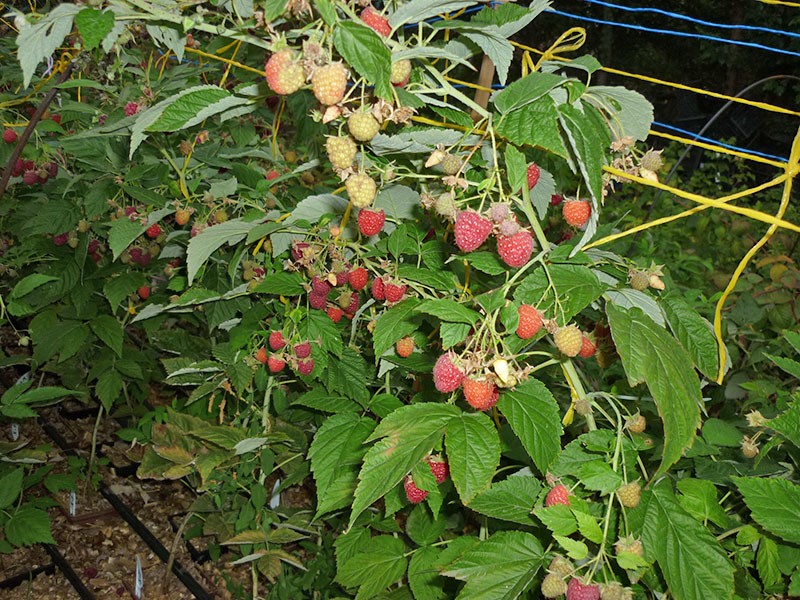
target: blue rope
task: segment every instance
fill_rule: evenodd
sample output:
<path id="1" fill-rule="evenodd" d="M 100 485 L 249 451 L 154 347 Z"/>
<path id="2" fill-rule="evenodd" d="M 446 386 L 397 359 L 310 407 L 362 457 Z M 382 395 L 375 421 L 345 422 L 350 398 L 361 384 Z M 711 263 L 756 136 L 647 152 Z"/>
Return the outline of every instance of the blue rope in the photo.
<path id="1" fill-rule="evenodd" d="M 630 12 L 647 12 L 659 14 L 669 17 L 694 23 L 700 25 L 725 29 L 737 29 L 770 33 L 798 38 L 800 38 L 800 33 L 779 30 L 765 27 L 742 25 L 734 25 L 711 22 L 695 18 L 685 15 L 660 9 L 646 7 L 640 8 L 619 5 L 599 0 L 582 0 L 585 2 Z"/>
<path id="2" fill-rule="evenodd" d="M 757 151 L 729 144 L 724 143 L 714 139 L 699 135 L 691 131 L 656 121 L 652 125 L 665 129 L 680 133 L 690 138 L 722 147 L 732 150 L 754 155 L 784 163 L 788 161 L 786 158 Z"/>
<path id="3" fill-rule="evenodd" d="M 751 42 L 744 42 L 700 34 L 689 33 L 672 30 L 652 28 L 599 19 L 595 19 L 557 10 L 549 9 L 548 12 L 554 14 L 580 20 L 605 25 L 609 25 L 653 33 L 658 33 L 683 37 L 708 40 L 718 42 L 760 49 L 796 57 L 800 57 L 800 53 Z"/>

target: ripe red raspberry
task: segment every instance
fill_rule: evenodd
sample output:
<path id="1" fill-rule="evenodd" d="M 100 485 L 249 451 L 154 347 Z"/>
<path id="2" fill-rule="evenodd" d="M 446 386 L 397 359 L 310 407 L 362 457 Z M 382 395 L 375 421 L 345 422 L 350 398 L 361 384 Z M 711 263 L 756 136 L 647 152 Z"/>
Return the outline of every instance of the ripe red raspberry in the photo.
<path id="1" fill-rule="evenodd" d="M 396 342 L 395 348 L 397 355 L 403 358 L 406 358 L 412 354 L 415 348 L 415 343 L 412 337 L 404 337 Z"/>
<path id="2" fill-rule="evenodd" d="M 328 296 L 311 292 L 309 295 L 309 305 L 313 308 L 318 310 L 322 310 L 326 308 L 327 302 L 327 297 Z"/>
<path id="3" fill-rule="evenodd" d="M 265 177 L 267 181 L 271 181 L 277 179 L 280 175 L 280 174 L 277 170 L 271 169 L 273 170 L 268 171 Z"/>
<path id="4" fill-rule="evenodd" d="M 575 324 L 559 328 L 553 336 L 555 344 L 559 351 L 571 358 L 578 355 L 583 345 L 583 335 Z"/>
<path id="5" fill-rule="evenodd" d="M 582 358 L 590 358 L 595 354 L 596 350 L 596 346 L 585 334 L 582 338 L 582 343 L 581 348 L 578 354 Z"/>
<path id="6" fill-rule="evenodd" d="M 365 209 L 371 205 L 377 192 L 377 186 L 374 180 L 364 173 L 359 173 L 348 177 L 345 183 L 345 188 L 352 203 L 356 208 Z"/>
<path id="7" fill-rule="evenodd" d="M 359 229 L 362 235 L 369 237 L 376 235 L 381 231 L 385 222 L 385 211 L 383 210 L 375 211 L 367 209 L 362 209 L 358 215 L 358 223 Z"/>
<path id="8" fill-rule="evenodd" d="M 337 272 L 333 273 L 334 281 L 335 286 L 339 287 L 345 285 L 349 282 L 350 273 L 349 270 L 342 270 Z M 341 268 L 347 269 L 346 265 Z"/>
<path id="9" fill-rule="evenodd" d="M 158 238 L 162 231 L 158 223 L 155 223 L 148 228 L 145 233 L 149 238 L 153 239 Z"/>
<path id="10" fill-rule="evenodd" d="M 16 142 L 18 138 L 18 136 L 15 130 L 8 128 L 3 131 L 3 141 L 8 144 L 12 144 Z"/>
<path id="11" fill-rule="evenodd" d="M 24 173 L 25 169 L 24 162 L 22 159 L 17 159 L 12 169 L 11 173 L 12 177 L 16 177 L 20 176 Z"/>
<path id="12" fill-rule="evenodd" d="M 59 114 L 55 114 L 51 115 L 51 120 L 56 123 L 60 125 L 61 123 L 62 116 Z"/>
<path id="13" fill-rule="evenodd" d="M 551 195 L 550 204 L 553 206 L 557 206 L 561 204 L 563 200 L 563 196 L 559 194 L 553 194 Z"/>
<path id="14" fill-rule="evenodd" d="M 495 385 L 491 381 L 483 379 L 465 378 L 463 381 L 463 393 L 469 405 L 477 410 L 484 411 L 492 407 L 498 400 L 499 394 Z"/>
<path id="15" fill-rule="evenodd" d="M 591 205 L 588 201 L 578 200 L 575 200 L 563 202 L 562 213 L 565 220 L 571 226 L 579 228 L 585 226 L 589 219 L 591 214 Z"/>
<path id="16" fill-rule="evenodd" d="M 312 76 L 312 90 L 316 98 L 324 105 L 328 106 L 337 104 L 341 101 L 346 90 L 348 75 L 347 70 L 341 62 L 337 62 L 316 69 Z"/>
<path id="17" fill-rule="evenodd" d="M 326 143 L 326 149 L 329 160 L 334 167 L 340 169 L 346 169 L 353 165 L 357 152 L 357 147 L 353 139 L 347 136 L 341 137 L 328 137 Z"/>
<path id="18" fill-rule="evenodd" d="M 315 363 L 313 359 L 308 358 L 298 361 L 298 373 L 304 376 L 308 376 L 314 371 Z"/>
<path id="19" fill-rule="evenodd" d="M 631 482 L 620 487 L 616 492 L 617 497 L 622 505 L 627 508 L 636 508 L 639 504 L 641 496 L 641 485 L 637 482 Z"/>
<path id="20" fill-rule="evenodd" d="M 535 307 L 523 303 L 518 309 L 518 313 L 519 319 L 516 334 L 522 339 L 530 339 L 539 332 L 543 325 L 543 320 L 541 314 Z"/>
<path id="21" fill-rule="evenodd" d="M 286 341 L 284 338 L 282 331 L 271 331 L 269 337 L 268 342 L 271 349 L 275 351 L 279 350 L 286 346 Z"/>
<path id="22" fill-rule="evenodd" d="M 327 280 L 315 275 L 312 279 L 311 285 L 312 289 L 311 293 L 326 296 L 330 293 L 331 289 L 331 284 Z"/>
<path id="23" fill-rule="evenodd" d="M 515 267 L 520 267 L 526 264 L 530 258 L 533 250 L 534 244 L 533 238 L 527 230 L 522 230 L 511 236 L 499 236 L 497 239 L 497 248 L 499 256 L 508 266 Z"/>
<path id="24" fill-rule="evenodd" d="M 568 584 L 566 595 L 566 600 L 600 600 L 600 588 L 596 585 L 586 585 L 576 578 L 572 578 Z"/>
<path id="25" fill-rule="evenodd" d="M 540 170 L 539 166 L 532 162 L 527 169 L 527 179 L 529 190 L 534 188 L 538 182 L 540 177 Z"/>
<path id="26" fill-rule="evenodd" d="M 294 347 L 294 352 L 297 357 L 302 359 L 310 356 L 311 352 L 311 343 L 307 341 L 302 343 L 296 344 Z"/>
<path id="27" fill-rule="evenodd" d="M 278 357 L 273 355 L 267 359 L 267 366 L 271 373 L 277 373 L 283 370 L 286 364 L 284 360 Z"/>
<path id="28" fill-rule="evenodd" d="M 452 352 L 447 352 L 439 357 L 433 369 L 433 377 L 435 386 L 438 391 L 445 393 L 449 393 L 461 387 L 464 378 L 464 374 L 460 368 L 452 361 L 455 357 Z"/>
<path id="29" fill-rule="evenodd" d="M 302 87 L 305 81 L 305 75 L 302 65 L 297 61 L 293 51 L 287 48 L 279 51 L 273 54 L 266 63 L 264 68 L 268 85 L 275 93 L 282 95 L 292 94 Z"/>
<path id="30" fill-rule="evenodd" d="M 334 323 L 338 323 L 341 319 L 345 312 L 341 308 L 335 307 L 329 307 L 326 312 L 331 319 Z"/>
<path id="31" fill-rule="evenodd" d="M 380 125 L 376 119 L 369 113 L 365 112 L 358 112 L 352 114 L 348 119 L 347 123 L 350 134 L 357 140 L 363 142 L 368 142 L 380 131 Z"/>
<path id="32" fill-rule="evenodd" d="M 441 460 L 434 459 L 433 457 L 429 457 L 427 460 L 432 473 L 434 476 L 437 484 L 443 483 L 449 475 L 449 467 L 447 463 Z"/>
<path id="33" fill-rule="evenodd" d="M 137 293 L 139 297 L 143 300 L 147 300 L 149 298 L 150 294 L 151 291 L 149 287 L 145 285 L 146 286 L 141 286 L 137 289 Z"/>
<path id="34" fill-rule="evenodd" d="M 356 291 L 360 291 L 367 285 L 369 277 L 368 271 L 362 266 L 360 266 L 350 271 L 349 278 L 349 283 L 351 288 Z"/>
<path id="35" fill-rule="evenodd" d="M 256 352 L 255 357 L 261 364 L 266 364 L 268 360 L 268 356 L 267 351 L 265 347 L 260 347 Z"/>
<path id="36" fill-rule="evenodd" d="M 383 279 L 379 277 L 374 279 L 372 284 L 371 291 L 373 298 L 377 300 L 385 300 L 385 289 L 386 285 Z"/>
<path id="37" fill-rule="evenodd" d="M 422 490 L 415 485 L 411 476 L 407 475 L 404 481 L 404 487 L 408 500 L 414 504 L 418 504 L 424 501 L 428 495 L 428 491 Z"/>
<path id="38" fill-rule="evenodd" d="M 68 232 L 66 232 L 61 234 L 55 235 L 52 239 L 55 246 L 62 246 L 67 243 L 68 239 Z"/>
<path id="39" fill-rule="evenodd" d="M 36 170 L 26 170 L 23 175 L 23 183 L 26 185 L 35 185 L 39 180 L 38 174 Z"/>
<path id="40" fill-rule="evenodd" d="M 385 285 L 385 298 L 387 302 L 391 303 L 395 303 L 400 301 L 403 297 L 406 291 L 407 286 L 403 284 L 396 284 L 390 283 Z"/>
<path id="41" fill-rule="evenodd" d="M 547 493 L 545 501 L 545 506 L 548 507 L 559 504 L 563 505 L 570 506 L 569 496 L 569 492 L 563 484 L 557 484 Z"/>
<path id="42" fill-rule="evenodd" d="M 470 252 L 478 248 L 488 237 L 492 230 L 492 224 L 490 220 L 485 218 L 475 211 L 471 210 L 461 211 L 457 214 L 454 229 L 455 241 L 460 250 L 464 252 Z"/>
<path id="43" fill-rule="evenodd" d="M 390 35 L 391 31 L 391 27 L 388 22 L 388 20 L 380 15 L 377 10 L 370 5 L 370 6 L 365 7 L 361 13 L 360 18 L 364 23 L 377 32 L 381 36 L 386 37 Z"/>
<path id="44" fill-rule="evenodd" d="M 126 104 L 124 110 L 126 116 L 132 116 L 138 113 L 140 109 L 140 105 L 136 102 L 131 101 Z"/>

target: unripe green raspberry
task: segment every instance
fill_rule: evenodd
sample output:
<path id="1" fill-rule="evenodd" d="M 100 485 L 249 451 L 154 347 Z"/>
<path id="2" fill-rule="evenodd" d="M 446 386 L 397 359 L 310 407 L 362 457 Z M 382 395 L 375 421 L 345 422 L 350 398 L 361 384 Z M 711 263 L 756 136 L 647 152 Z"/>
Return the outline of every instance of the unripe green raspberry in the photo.
<path id="1" fill-rule="evenodd" d="M 449 175 L 454 175 L 458 173 L 461 169 L 463 164 L 462 160 L 457 156 L 450 154 L 446 154 L 444 158 L 441 163 L 441 167 L 444 174 Z"/>
<path id="2" fill-rule="evenodd" d="M 329 137 L 326 142 L 326 150 L 330 161 L 335 168 L 342 169 L 346 169 L 353 165 L 357 151 L 357 147 L 353 139 L 347 136 L 340 137 Z"/>
<path id="3" fill-rule="evenodd" d="M 409 78 L 412 68 L 411 61 L 408 59 L 402 59 L 393 63 L 392 62 L 390 80 L 392 84 L 399 85 L 405 82 Z"/>
<path id="4" fill-rule="evenodd" d="M 377 191 L 377 187 L 374 181 L 366 174 L 361 173 L 351 176 L 346 180 L 345 185 L 349 197 L 354 206 L 358 208 L 366 208 L 371 205 L 375 197 Z"/>
<path id="5" fill-rule="evenodd" d="M 633 269 L 629 273 L 629 283 L 632 288 L 636 290 L 642 291 L 650 287 L 650 274 L 644 271 Z"/>
<path id="6" fill-rule="evenodd" d="M 578 355 L 581 349 L 583 337 L 581 332 L 575 324 L 559 328 L 553 336 L 556 347 L 564 354 L 569 357 L 574 357 Z"/>
<path id="7" fill-rule="evenodd" d="M 549 573 L 543 580 L 541 586 L 541 593 L 544 598 L 557 598 L 567 593 L 567 584 L 557 573 Z"/>
<path id="8" fill-rule="evenodd" d="M 363 142 L 369 141 L 377 134 L 380 129 L 380 125 L 376 119 L 369 113 L 359 112 L 351 115 L 348 120 L 348 128 L 352 136 L 357 140 Z"/>

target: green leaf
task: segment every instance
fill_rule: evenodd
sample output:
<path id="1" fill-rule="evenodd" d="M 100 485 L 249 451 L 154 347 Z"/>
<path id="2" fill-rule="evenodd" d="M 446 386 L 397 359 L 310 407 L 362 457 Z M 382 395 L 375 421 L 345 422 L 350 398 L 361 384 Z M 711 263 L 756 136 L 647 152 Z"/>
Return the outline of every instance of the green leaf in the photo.
<path id="1" fill-rule="evenodd" d="M 664 481 L 643 494 L 642 505 L 644 516 L 642 531 L 642 540 L 647 557 L 657 560 L 672 595 L 683 600 L 729 599 L 733 597 L 734 585 L 734 570 L 725 551 L 709 530 L 687 513 L 676 500 L 669 482 Z"/>
<path id="2" fill-rule="evenodd" d="M 342 413 L 327 418 L 315 435 L 308 454 L 316 483 L 317 495 L 317 516 L 351 504 L 357 481 L 357 468 L 364 456 L 367 448 L 362 444 L 373 431 L 375 424 L 371 419 L 351 413 Z"/>
<path id="3" fill-rule="evenodd" d="M 537 71 L 517 80 L 510 84 L 503 90 L 496 95 L 494 102 L 496 108 L 504 115 L 528 106 L 547 95 L 552 89 L 565 83 L 565 79 L 561 76 Z"/>
<path id="4" fill-rule="evenodd" d="M 800 486 L 792 483 L 785 479 L 774 478 L 770 479 L 751 477 L 734 477 L 733 481 L 741 492 L 754 520 L 771 533 L 789 542 L 800 543 Z"/>
<path id="5" fill-rule="evenodd" d="M 661 305 L 665 310 L 670 327 L 676 337 L 687 351 L 698 369 L 710 380 L 716 380 L 718 368 L 718 348 L 712 325 L 693 310 L 686 301 L 676 296 L 662 299 Z"/>
<path id="6" fill-rule="evenodd" d="M 59 281 L 57 277 L 36 273 L 34 273 L 23 278 L 16 284 L 9 295 L 9 299 L 18 299 L 22 298 L 46 283 L 54 281 Z"/>
<path id="7" fill-rule="evenodd" d="M 136 272 L 126 272 L 107 280 L 103 287 L 103 294 L 107 299 L 113 312 L 117 309 L 122 301 L 135 292 L 140 286 L 145 284 L 146 280 L 143 274 Z"/>
<path id="8" fill-rule="evenodd" d="M 622 477 L 609 466 L 606 462 L 600 460 L 596 460 L 585 463 L 580 467 L 579 474 L 581 481 L 587 489 L 601 492 L 601 494 L 609 494 L 621 486 L 623 482 Z"/>
<path id="9" fill-rule="evenodd" d="M 693 442 L 700 422 L 700 405 L 702 401 L 699 379 L 685 350 L 668 333 L 658 326 L 638 308 L 632 308 L 627 310 L 608 303 L 606 308 L 613 339 L 620 355 L 630 386 L 645 382 L 653 397 L 664 426 L 664 447 L 661 465 L 654 477 L 658 477 L 680 458 Z"/>
<path id="10" fill-rule="evenodd" d="M 19 404 L 33 404 L 42 405 L 48 403 L 53 400 L 62 398 L 66 396 L 73 396 L 79 393 L 76 391 L 57 386 L 44 386 L 27 391 L 16 398 L 12 403 Z M 3 399 L 5 403 L 5 394 Z"/>
<path id="11" fill-rule="evenodd" d="M 429 0 L 413 0 L 401 6 L 393 13 L 389 17 L 389 23 L 393 30 L 408 23 L 418 23 L 435 16 L 442 14 L 454 12 L 474 5 L 478 3 L 476 0 L 439 0 L 433 3 Z"/>
<path id="12" fill-rule="evenodd" d="M 451 348 L 465 340 L 471 329 L 471 325 L 463 323 L 453 323 L 443 322 L 440 326 L 440 335 L 442 342 L 442 347 L 446 350 Z"/>
<path id="13" fill-rule="evenodd" d="M 563 140 L 558 119 L 558 113 L 555 102 L 548 95 L 527 104 L 523 107 L 504 114 L 496 122 L 495 129 L 497 134 L 517 145 L 537 146 L 564 158 L 568 158 L 568 152 Z"/>
<path id="14" fill-rule="evenodd" d="M 506 272 L 508 268 L 499 258 L 495 252 L 479 251 L 467 254 L 463 257 L 471 266 L 480 271 L 492 275 L 498 275 Z"/>
<path id="15" fill-rule="evenodd" d="M 391 55 L 383 41 L 375 31 L 365 25 L 352 21 L 341 21 L 334 30 L 333 40 L 335 47 L 349 65 L 353 67 L 362 77 L 375 86 L 375 93 L 380 97 L 388 100 L 392 99 L 392 87 L 390 81 Z"/>
<path id="16" fill-rule="evenodd" d="M 765 588 L 768 588 L 779 583 L 783 578 L 778 565 L 778 546 L 776 542 L 769 537 L 763 536 L 760 540 L 756 560 L 756 564 L 761 581 Z"/>
<path id="17" fill-rule="evenodd" d="M 32 320 L 29 328 L 34 345 L 34 360 L 40 364 L 45 362 L 57 354 L 59 355 L 59 362 L 62 362 L 75 354 L 82 349 L 89 332 L 88 326 L 79 321 L 60 321 L 53 312 L 47 311 L 39 314 Z"/>
<path id="18" fill-rule="evenodd" d="M 416 306 L 421 302 L 416 298 L 408 298 L 387 310 L 377 319 L 373 336 L 375 356 L 380 356 L 388 350 L 400 339 L 416 331 L 418 324 L 414 319 Z"/>
<path id="19" fill-rule="evenodd" d="M 363 600 L 376 597 L 378 593 L 382 591 L 403 577 L 406 571 L 407 561 L 405 557 L 406 547 L 401 539 L 385 535 L 372 538 L 353 556 L 342 564 L 337 573 L 337 581 L 347 587 L 359 587 L 356 600 Z"/>
<path id="20" fill-rule="evenodd" d="M 303 284 L 305 280 L 300 274 L 296 273 L 279 272 L 267 275 L 252 291 L 255 293 L 262 293 L 274 295 L 295 296 L 302 295 L 305 291 Z"/>
<path id="21" fill-rule="evenodd" d="M 350 527 L 364 510 L 398 484 L 433 448 L 441 439 L 450 421 L 461 413 L 459 409 L 451 405 L 430 403 L 403 406 L 384 418 L 366 442 L 380 439 L 368 450 L 361 470 L 350 517 Z"/>
<path id="22" fill-rule="evenodd" d="M 792 359 L 783 357 L 778 357 L 764 352 L 765 356 L 785 372 L 797 379 L 800 380 L 800 363 Z"/>
<path id="23" fill-rule="evenodd" d="M 411 558 L 408 569 L 408 575 L 409 585 L 416 600 L 444 600 L 446 597 L 443 587 L 444 580 L 440 576 L 434 565 L 440 554 L 438 548 L 428 546 L 416 550 Z"/>
<path id="24" fill-rule="evenodd" d="M 336 362 L 327 369 L 327 377 L 326 386 L 329 391 L 337 391 L 361 403 L 367 403 L 371 394 L 364 383 L 370 379 L 372 374 L 368 374 L 368 368 L 365 359 L 353 349 L 347 347 L 340 351 L 336 358 Z"/>
<path id="25" fill-rule="evenodd" d="M 566 505 L 557 504 L 549 507 L 538 507 L 533 512 L 538 519 L 555 535 L 566 536 L 570 535 L 576 531 L 578 527 L 576 518 L 572 510 Z"/>
<path id="26" fill-rule="evenodd" d="M 408 516 L 406 523 L 406 532 L 411 539 L 417 544 L 421 546 L 430 545 L 437 541 L 447 526 L 447 519 L 441 515 L 436 519 L 424 505 L 420 504 L 415 507 Z"/>
<path id="27" fill-rule="evenodd" d="M 114 14 L 110 11 L 102 11 L 90 8 L 85 8 L 78 13 L 75 17 L 75 23 L 83 39 L 84 50 L 92 50 L 100 45 L 104 38 L 112 31 L 115 21 Z"/>
<path id="28" fill-rule="evenodd" d="M 24 468 L 16 468 L 0 478 L 0 510 L 4 510 L 13 505 L 22 491 L 22 487 L 24 472 Z"/>
<path id="29" fill-rule="evenodd" d="M 513 57 L 513 47 L 503 34 L 498 26 L 489 24 L 481 24 L 475 28 L 467 27 L 457 28 L 461 34 L 479 47 L 489 58 L 495 66 L 499 82 L 502 86 L 506 84 L 508 73 Z"/>
<path id="30" fill-rule="evenodd" d="M 587 267 L 579 265 L 563 265 L 555 264 L 548 267 L 549 278 L 543 269 L 538 269 L 531 275 L 525 278 L 515 292 L 515 299 L 520 302 L 536 305 L 539 309 L 557 318 L 560 324 L 565 324 L 575 315 L 600 297 L 605 289 L 593 271 Z M 558 301 L 558 311 L 553 307 Z"/>
<path id="31" fill-rule="evenodd" d="M 16 547 L 29 546 L 38 543 L 56 543 L 52 536 L 49 516 L 45 511 L 28 505 L 22 505 L 5 524 L 5 532 L 7 540 Z"/>
<path id="32" fill-rule="evenodd" d="M 498 25 L 501 35 L 507 38 L 522 30 L 549 6 L 549 0 L 533 0 L 528 7 L 505 3 L 484 8 L 473 17 L 471 22 Z"/>
<path id="33" fill-rule="evenodd" d="M 21 27 L 16 42 L 18 49 L 18 58 L 23 74 L 23 87 L 28 88 L 39 64 L 54 54 L 72 30 L 74 17 L 81 11 L 81 7 L 73 4 L 65 3 L 57 6 L 49 13 L 33 24 L 26 24 Z"/>
<path id="34" fill-rule="evenodd" d="M 415 308 L 415 312 L 428 314 L 436 317 L 443 321 L 449 322 L 462 323 L 473 325 L 479 320 L 480 316 L 478 313 L 451 299 L 444 298 L 442 299 L 436 299 L 424 300 Z"/>
<path id="35" fill-rule="evenodd" d="M 769 421 L 767 425 L 771 428 L 784 436 L 796 446 L 800 449 L 800 401 L 794 401 L 786 411 Z"/>
<path id="36" fill-rule="evenodd" d="M 566 552 L 568 557 L 574 560 L 584 560 L 588 555 L 588 547 L 584 542 L 555 534 L 553 537 Z"/>
<path id="37" fill-rule="evenodd" d="M 108 235 L 108 243 L 113 255 L 115 261 L 123 251 L 129 247 L 131 243 L 144 233 L 148 225 L 143 225 L 138 221 L 131 221 L 125 217 L 114 221 L 111 225 Z"/>
<path id="38" fill-rule="evenodd" d="M 602 543 L 604 537 L 603 532 L 598 523 L 595 517 L 587 513 L 581 511 L 573 510 L 573 513 L 576 518 L 578 525 L 578 530 L 584 538 L 595 543 Z"/>
<path id="39" fill-rule="evenodd" d="M 541 489 L 541 485 L 535 477 L 526 475 L 513 475 L 504 480 L 493 483 L 491 488 L 475 497 L 470 504 L 471 509 L 488 516 L 525 525 L 532 525 L 534 522 L 531 516 L 531 510 Z"/>
<path id="40" fill-rule="evenodd" d="M 505 154 L 506 173 L 509 186 L 511 190 L 521 190 L 523 186 L 527 183 L 527 161 L 523 153 L 518 150 L 514 145 L 509 144 L 506 149 Z"/>
<path id="41" fill-rule="evenodd" d="M 709 418 L 704 423 L 702 429 L 702 435 L 706 442 L 715 446 L 738 448 L 741 444 L 742 438 L 742 434 L 735 426 L 728 422 L 721 419 L 713 418 Z"/>
<path id="42" fill-rule="evenodd" d="M 233 219 L 205 229 L 190 240 L 187 250 L 187 274 L 189 286 L 191 285 L 198 271 L 205 263 L 211 255 L 215 251 L 226 243 L 231 246 L 238 243 L 246 237 L 247 233 L 258 224 L 254 222 L 246 222 L 240 219 Z"/>
<path id="43" fill-rule="evenodd" d="M 123 330 L 122 325 L 115 317 L 108 315 L 101 315 L 93 319 L 89 324 L 91 329 L 118 357 L 122 358 L 123 338 Z"/>
<path id="44" fill-rule="evenodd" d="M 247 104 L 250 100 L 244 97 L 233 96 L 226 90 L 216 86 L 204 85 L 188 89 L 182 92 L 170 102 L 164 106 L 158 118 L 151 124 L 147 126 L 146 131 L 174 132 L 194 126 L 215 115 L 230 109 Z"/>
<path id="45" fill-rule="evenodd" d="M 643 141 L 648 137 L 650 128 L 654 118 L 654 110 L 652 104 L 643 96 L 639 93 L 622 87 L 612 86 L 591 86 L 583 98 L 610 117 L 608 123 L 614 133 L 614 139 L 620 139 L 628 135 L 637 140 Z"/>
<path id="46" fill-rule="evenodd" d="M 677 481 L 677 487 L 681 494 L 678 499 L 682 507 L 700 521 L 705 522 L 710 520 L 721 528 L 729 527 L 731 520 L 720 505 L 717 498 L 717 490 L 712 482 L 698 479 L 688 478 Z"/>
<path id="47" fill-rule="evenodd" d="M 99 377 L 95 386 L 95 393 L 100 400 L 107 412 L 109 412 L 116 402 L 120 399 L 122 392 L 124 383 L 122 377 L 118 371 L 110 369 L 103 372 Z"/>
<path id="48" fill-rule="evenodd" d="M 499 437 L 496 429 L 490 418 L 485 413 L 464 413 L 451 420 L 447 426 L 446 439 L 447 454 L 451 477 L 463 504 L 469 505 L 474 497 L 486 490 L 489 486 L 499 463 L 501 450 Z"/>
<path id="49" fill-rule="evenodd" d="M 563 431 L 557 403 L 545 385 L 536 379 L 530 378 L 515 388 L 501 393 L 497 406 L 508 421 L 512 429 L 539 470 L 544 474 L 560 450 L 560 438 Z"/>
<path id="50" fill-rule="evenodd" d="M 443 570 L 443 575 L 467 582 L 459 597 L 464 598 L 487 600 L 498 600 L 522 597 L 525 592 L 530 589 L 544 563 L 545 557 L 543 548 L 537 538 L 528 533 L 519 531 L 501 531 L 474 545 Z"/>
<path id="51" fill-rule="evenodd" d="M 583 111 L 572 104 L 563 104 L 558 107 L 560 118 L 560 122 L 566 134 L 569 144 L 574 155 L 584 182 L 598 204 L 602 199 L 602 168 L 605 164 L 606 152 L 610 142 L 610 137 L 604 122 L 594 108 L 588 104 L 583 106 Z"/>

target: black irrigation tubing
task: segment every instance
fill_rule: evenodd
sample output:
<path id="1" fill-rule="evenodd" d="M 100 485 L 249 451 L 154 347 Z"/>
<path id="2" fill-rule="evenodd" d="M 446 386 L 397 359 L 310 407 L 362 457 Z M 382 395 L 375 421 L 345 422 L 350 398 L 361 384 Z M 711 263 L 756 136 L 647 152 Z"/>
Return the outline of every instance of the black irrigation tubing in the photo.
<path id="1" fill-rule="evenodd" d="M 31 581 L 38 575 L 43 573 L 49 575 L 53 574 L 56 567 L 55 563 L 52 562 L 45 565 L 39 566 L 6 579 L 0 582 L 0 589 L 12 589 L 18 587 L 27 581 Z"/>
<path id="2" fill-rule="evenodd" d="M 135 515 L 119 496 L 113 492 L 101 481 L 99 487 L 99 491 L 119 514 L 157 556 L 166 564 L 170 557 L 170 552 Z M 186 569 L 177 560 L 172 562 L 172 571 L 190 592 L 199 600 L 213 600 L 213 596 L 198 583 Z M 39 422 L 43 429 L 64 452 L 74 456 L 75 452 L 53 426 L 41 416 Z"/>
<path id="3" fill-rule="evenodd" d="M 86 586 L 78 575 L 60 552 L 55 545 L 49 544 L 42 544 L 45 550 L 67 579 L 80 596 L 81 600 L 95 600 L 95 596 Z"/>

